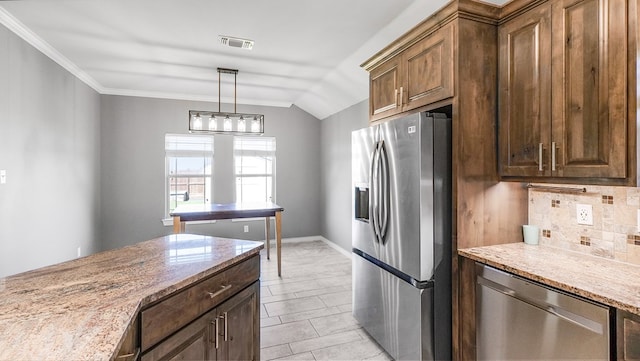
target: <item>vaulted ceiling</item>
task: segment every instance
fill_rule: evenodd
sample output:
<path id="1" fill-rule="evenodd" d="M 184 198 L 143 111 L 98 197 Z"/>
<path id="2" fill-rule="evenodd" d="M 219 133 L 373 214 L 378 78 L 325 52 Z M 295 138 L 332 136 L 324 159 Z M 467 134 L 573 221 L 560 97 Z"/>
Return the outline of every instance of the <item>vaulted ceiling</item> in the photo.
<path id="1" fill-rule="evenodd" d="M 234 99 L 233 75 L 221 74 L 222 89 L 218 92 L 218 67 L 237 69 L 237 104 L 250 104 L 288 107 L 294 104 L 320 119 L 327 117 L 368 97 L 368 74 L 359 67 L 361 63 L 445 4 L 446 0 L 111 0 L 22 0 L 0 2 L 0 22 L 12 30 L 73 73 L 101 94 L 110 94 L 211 101 L 217 102 L 219 94 L 223 103 L 232 103 Z M 218 35 L 246 38 L 255 41 L 254 49 L 248 50 L 220 45 Z M 506 0 L 492 0 L 503 4 Z"/>

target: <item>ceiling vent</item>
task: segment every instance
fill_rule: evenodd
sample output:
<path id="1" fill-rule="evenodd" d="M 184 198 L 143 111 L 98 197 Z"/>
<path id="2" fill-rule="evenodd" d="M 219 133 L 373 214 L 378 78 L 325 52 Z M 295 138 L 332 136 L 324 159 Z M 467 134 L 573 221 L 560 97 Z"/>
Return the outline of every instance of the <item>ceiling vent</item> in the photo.
<path id="1" fill-rule="evenodd" d="M 231 47 L 240 48 L 248 50 L 252 49 L 254 45 L 254 41 L 252 40 L 233 37 L 227 36 L 219 35 L 219 40 L 222 45 Z"/>

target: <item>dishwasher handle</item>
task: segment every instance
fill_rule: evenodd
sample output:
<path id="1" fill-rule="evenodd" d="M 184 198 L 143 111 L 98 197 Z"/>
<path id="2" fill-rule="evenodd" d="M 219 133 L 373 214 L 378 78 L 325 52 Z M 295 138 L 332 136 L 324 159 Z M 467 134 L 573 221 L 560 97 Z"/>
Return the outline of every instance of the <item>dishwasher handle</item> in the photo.
<path id="1" fill-rule="evenodd" d="M 536 300 L 519 293 L 512 289 L 500 284 L 480 276 L 478 276 L 477 279 L 478 284 L 489 288 L 504 295 L 514 298 L 541 310 L 549 313 L 566 321 L 591 331 L 600 335 L 604 335 L 604 326 L 600 323 L 576 314 L 564 309 L 547 303 L 543 301 Z"/>

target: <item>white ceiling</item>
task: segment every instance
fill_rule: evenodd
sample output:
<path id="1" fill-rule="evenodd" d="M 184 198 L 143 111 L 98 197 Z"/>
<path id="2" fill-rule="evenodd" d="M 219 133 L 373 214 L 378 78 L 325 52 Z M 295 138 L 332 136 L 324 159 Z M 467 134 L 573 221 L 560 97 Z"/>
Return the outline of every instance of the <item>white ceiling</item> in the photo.
<path id="1" fill-rule="evenodd" d="M 445 4 L 446 0 L 127 0 L 25 0 L 0 2 L 0 22 L 12 30 L 73 73 L 100 93 L 179 99 L 218 101 L 218 67 L 238 69 L 237 102 L 241 104 L 280 106 L 286 107 L 295 104 L 321 120 L 368 97 L 368 74 L 359 67 L 361 63 Z M 218 43 L 218 34 L 251 39 L 256 42 L 253 50 L 224 47 Z M 222 102 L 233 103 L 233 75 L 222 75 Z M 494 3 L 503 3 L 507 0 L 490 0 Z"/>

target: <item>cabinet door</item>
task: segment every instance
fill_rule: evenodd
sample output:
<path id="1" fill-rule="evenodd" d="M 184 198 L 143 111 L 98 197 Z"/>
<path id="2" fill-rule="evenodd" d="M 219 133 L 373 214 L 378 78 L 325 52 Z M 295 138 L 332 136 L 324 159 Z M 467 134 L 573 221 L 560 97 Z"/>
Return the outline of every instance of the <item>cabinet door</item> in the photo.
<path id="1" fill-rule="evenodd" d="M 223 360 L 260 360 L 259 317 L 260 317 L 259 306 L 259 284 L 257 282 L 218 307 L 218 315 L 219 331 L 218 335 L 221 339 L 218 351 L 218 359 Z"/>
<path id="2" fill-rule="evenodd" d="M 400 92 L 401 101 L 403 105 L 403 112 L 454 96 L 453 76 L 454 66 L 453 58 L 454 23 L 452 23 L 410 47 L 402 53 L 403 75 L 402 86 Z"/>
<path id="3" fill-rule="evenodd" d="M 504 176 L 547 176 L 551 174 L 548 160 L 550 156 L 551 115 L 551 42 L 551 28 L 550 5 L 544 4 L 504 24 L 498 29 L 499 55 L 499 140 L 500 174 Z"/>
<path id="4" fill-rule="evenodd" d="M 619 310 L 617 310 L 617 360 L 640 360 L 640 316 Z"/>
<path id="5" fill-rule="evenodd" d="M 398 113 L 402 110 L 399 97 L 400 86 L 400 57 L 396 56 L 378 67 L 374 69 L 370 72 L 370 120 L 373 121 Z"/>
<path id="6" fill-rule="evenodd" d="M 216 360 L 215 346 L 216 346 L 215 334 L 216 310 L 214 309 L 199 318 L 154 347 L 141 357 L 141 361 L 157 361 L 180 360 Z"/>
<path id="7" fill-rule="evenodd" d="M 627 113 L 626 93 L 627 69 L 627 33 L 626 29 L 627 9 L 626 0 L 560 0 L 552 2 L 553 66 L 553 137 L 557 151 L 555 176 L 566 177 L 591 177 L 624 178 L 627 173 Z"/>

